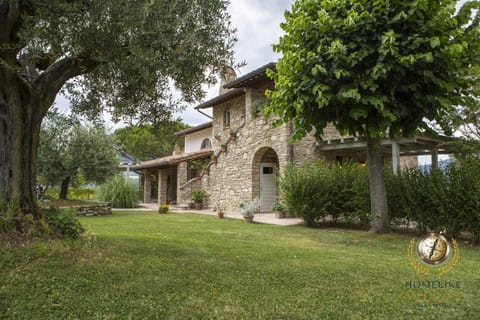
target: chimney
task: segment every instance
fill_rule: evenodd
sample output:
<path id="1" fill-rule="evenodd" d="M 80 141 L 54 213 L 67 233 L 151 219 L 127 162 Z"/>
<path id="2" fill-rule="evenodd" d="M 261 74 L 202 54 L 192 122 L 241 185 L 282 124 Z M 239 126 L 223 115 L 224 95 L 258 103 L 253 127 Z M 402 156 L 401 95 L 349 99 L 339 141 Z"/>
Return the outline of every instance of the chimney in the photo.
<path id="1" fill-rule="evenodd" d="M 225 93 L 231 89 L 224 89 L 223 87 L 225 84 L 237 79 L 237 76 L 233 68 L 229 66 L 226 66 L 223 73 L 221 76 L 220 87 L 219 91 L 219 95 L 221 95 Z"/>

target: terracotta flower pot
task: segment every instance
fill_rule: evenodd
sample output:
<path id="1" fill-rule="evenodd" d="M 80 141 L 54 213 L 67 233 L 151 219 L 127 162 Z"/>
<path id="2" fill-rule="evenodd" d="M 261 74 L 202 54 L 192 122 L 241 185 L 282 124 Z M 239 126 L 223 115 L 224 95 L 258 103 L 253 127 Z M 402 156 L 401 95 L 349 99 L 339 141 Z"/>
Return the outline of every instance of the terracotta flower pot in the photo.
<path id="1" fill-rule="evenodd" d="M 217 214 L 218 218 L 223 219 L 224 217 L 224 212 L 217 212 Z"/>
<path id="2" fill-rule="evenodd" d="M 245 222 L 250 223 L 252 223 L 254 218 L 253 216 L 244 216 L 244 218 Z"/>
<path id="3" fill-rule="evenodd" d="M 275 211 L 275 215 L 277 219 L 282 219 L 286 218 L 286 212 L 282 211 Z"/>
<path id="4" fill-rule="evenodd" d="M 195 209 L 200 210 L 204 207 L 203 206 L 201 202 L 196 202 L 195 205 Z"/>

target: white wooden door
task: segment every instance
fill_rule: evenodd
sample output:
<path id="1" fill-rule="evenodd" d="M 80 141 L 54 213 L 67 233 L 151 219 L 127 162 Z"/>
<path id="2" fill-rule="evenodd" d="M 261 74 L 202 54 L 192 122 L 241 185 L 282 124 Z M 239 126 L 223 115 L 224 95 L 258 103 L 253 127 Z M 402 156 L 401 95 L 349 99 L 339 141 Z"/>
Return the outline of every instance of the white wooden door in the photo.
<path id="1" fill-rule="evenodd" d="M 276 197 L 276 184 L 275 165 L 271 163 L 260 163 L 260 198 L 261 202 L 260 211 L 263 212 L 272 212 L 272 207 Z"/>

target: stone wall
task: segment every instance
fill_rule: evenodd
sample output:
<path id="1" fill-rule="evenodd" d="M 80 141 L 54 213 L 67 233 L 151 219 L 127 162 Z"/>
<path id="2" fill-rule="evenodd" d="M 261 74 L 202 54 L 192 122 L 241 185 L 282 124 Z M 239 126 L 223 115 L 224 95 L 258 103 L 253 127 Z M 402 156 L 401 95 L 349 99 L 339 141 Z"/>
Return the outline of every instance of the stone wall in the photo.
<path id="1" fill-rule="evenodd" d="M 290 133 L 290 128 L 288 124 L 277 127 L 273 127 L 274 118 L 266 119 L 260 114 L 251 113 L 251 108 L 259 101 L 265 101 L 264 93 L 268 85 L 246 89 L 245 95 L 228 101 L 213 108 L 213 145 L 215 152 L 218 156 L 217 164 L 210 166 L 209 175 L 205 175 L 202 180 L 202 188 L 208 192 L 212 206 L 219 206 L 226 211 L 238 211 L 240 203 L 244 200 L 251 200 L 260 196 L 260 163 L 276 163 L 277 173 L 282 173 L 285 167 L 292 159 L 288 159 L 292 149 L 295 162 L 301 163 L 305 161 L 318 159 L 319 155 L 315 150 L 315 140 L 313 136 L 308 136 L 291 146 L 288 141 Z M 230 110 L 230 126 L 224 125 L 224 110 Z M 230 131 L 237 132 L 235 140 L 230 141 Z M 222 144 L 228 144 L 225 152 L 220 152 Z"/>
<path id="2" fill-rule="evenodd" d="M 96 216 L 109 215 L 112 213 L 111 210 L 111 205 L 108 203 L 103 203 L 99 204 L 86 205 L 76 206 L 72 206 L 71 208 L 75 209 L 77 213 L 77 216 Z"/>
<path id="3" fill-rule="evenodd" d="M 316 145 L 317 141 L 313 132 L 293 144 L 287 142 L 292 130 L 290 122 L 274 128 L 273 124 L 275 118 L 266 118 L 262 115 L 251 111 L 266 99 L 264 95 L 265 90 L 270 88 L 271 84 L 267 83 L 255 88 L 245 88 L 245 95 L 240 96 L 213 107 L 213 125 L 212 130 L 214 154 L 218 156 L 217 163 L 210 166 L 209 174 L 202 176 L 201 187 L 208 192 L 211 208 L 219 207 L 228 212 L 238 212 L 241 201 L 250 200 L 260 196 L 260 163 L 273 163 L 277 169 L 277 174 L 281 175 L 288 163 L 299 165 L 321 159 L 336 161 L 343 158 L 362 163 L 366 162 L 366 151 L 340 151 L 320 153 Z M 323 131 L 322 140 L 341 139 L 340 133 L 330 124 Z M 224 111 L 230 111 L 230 124 L 224 123 Z M 414 165 L 414 159 L 402 159 L 402 164 Z M 236 133 L 234 141 L 230 138 L 231 131 Z M 221 151 L 222 145 L 226 145 L 226 151 Z"/>

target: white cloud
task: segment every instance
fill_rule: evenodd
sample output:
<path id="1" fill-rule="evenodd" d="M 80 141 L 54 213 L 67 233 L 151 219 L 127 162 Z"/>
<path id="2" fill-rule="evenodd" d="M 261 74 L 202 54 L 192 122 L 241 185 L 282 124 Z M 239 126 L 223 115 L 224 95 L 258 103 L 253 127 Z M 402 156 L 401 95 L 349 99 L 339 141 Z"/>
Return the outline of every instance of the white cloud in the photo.
<path id="1" fill-rule="evenodd" d="M 232 0 L 229 6 L 228 10 L 231 16 L 232 24 L 237 30 L 237 35 L 238 41 L 234 48 L 236 62 L 246 62 L 247 65 L 240 70 L 236 70 L 239 75 L 245 74 L 261 66 L 270 62 L 278 61 L 279 55 L 273 52 L 272 44 L 277 43 L 279 38 L 283 33 L 280 27 L 280 23 L 284 21 L 284 14 L 285 10 L 289 10 L 294 0 Z M 176 114 L 187 123 L 191 125 L 197 125 L 210 120 L 202 115 L 193 109 L 195 105 L 191 105 L 184 112 Z M 207 92 L 206 100 L 214 97 L 218 95 L 219 87 L 218 86 L 211 88 L 204 88 Z"/>

